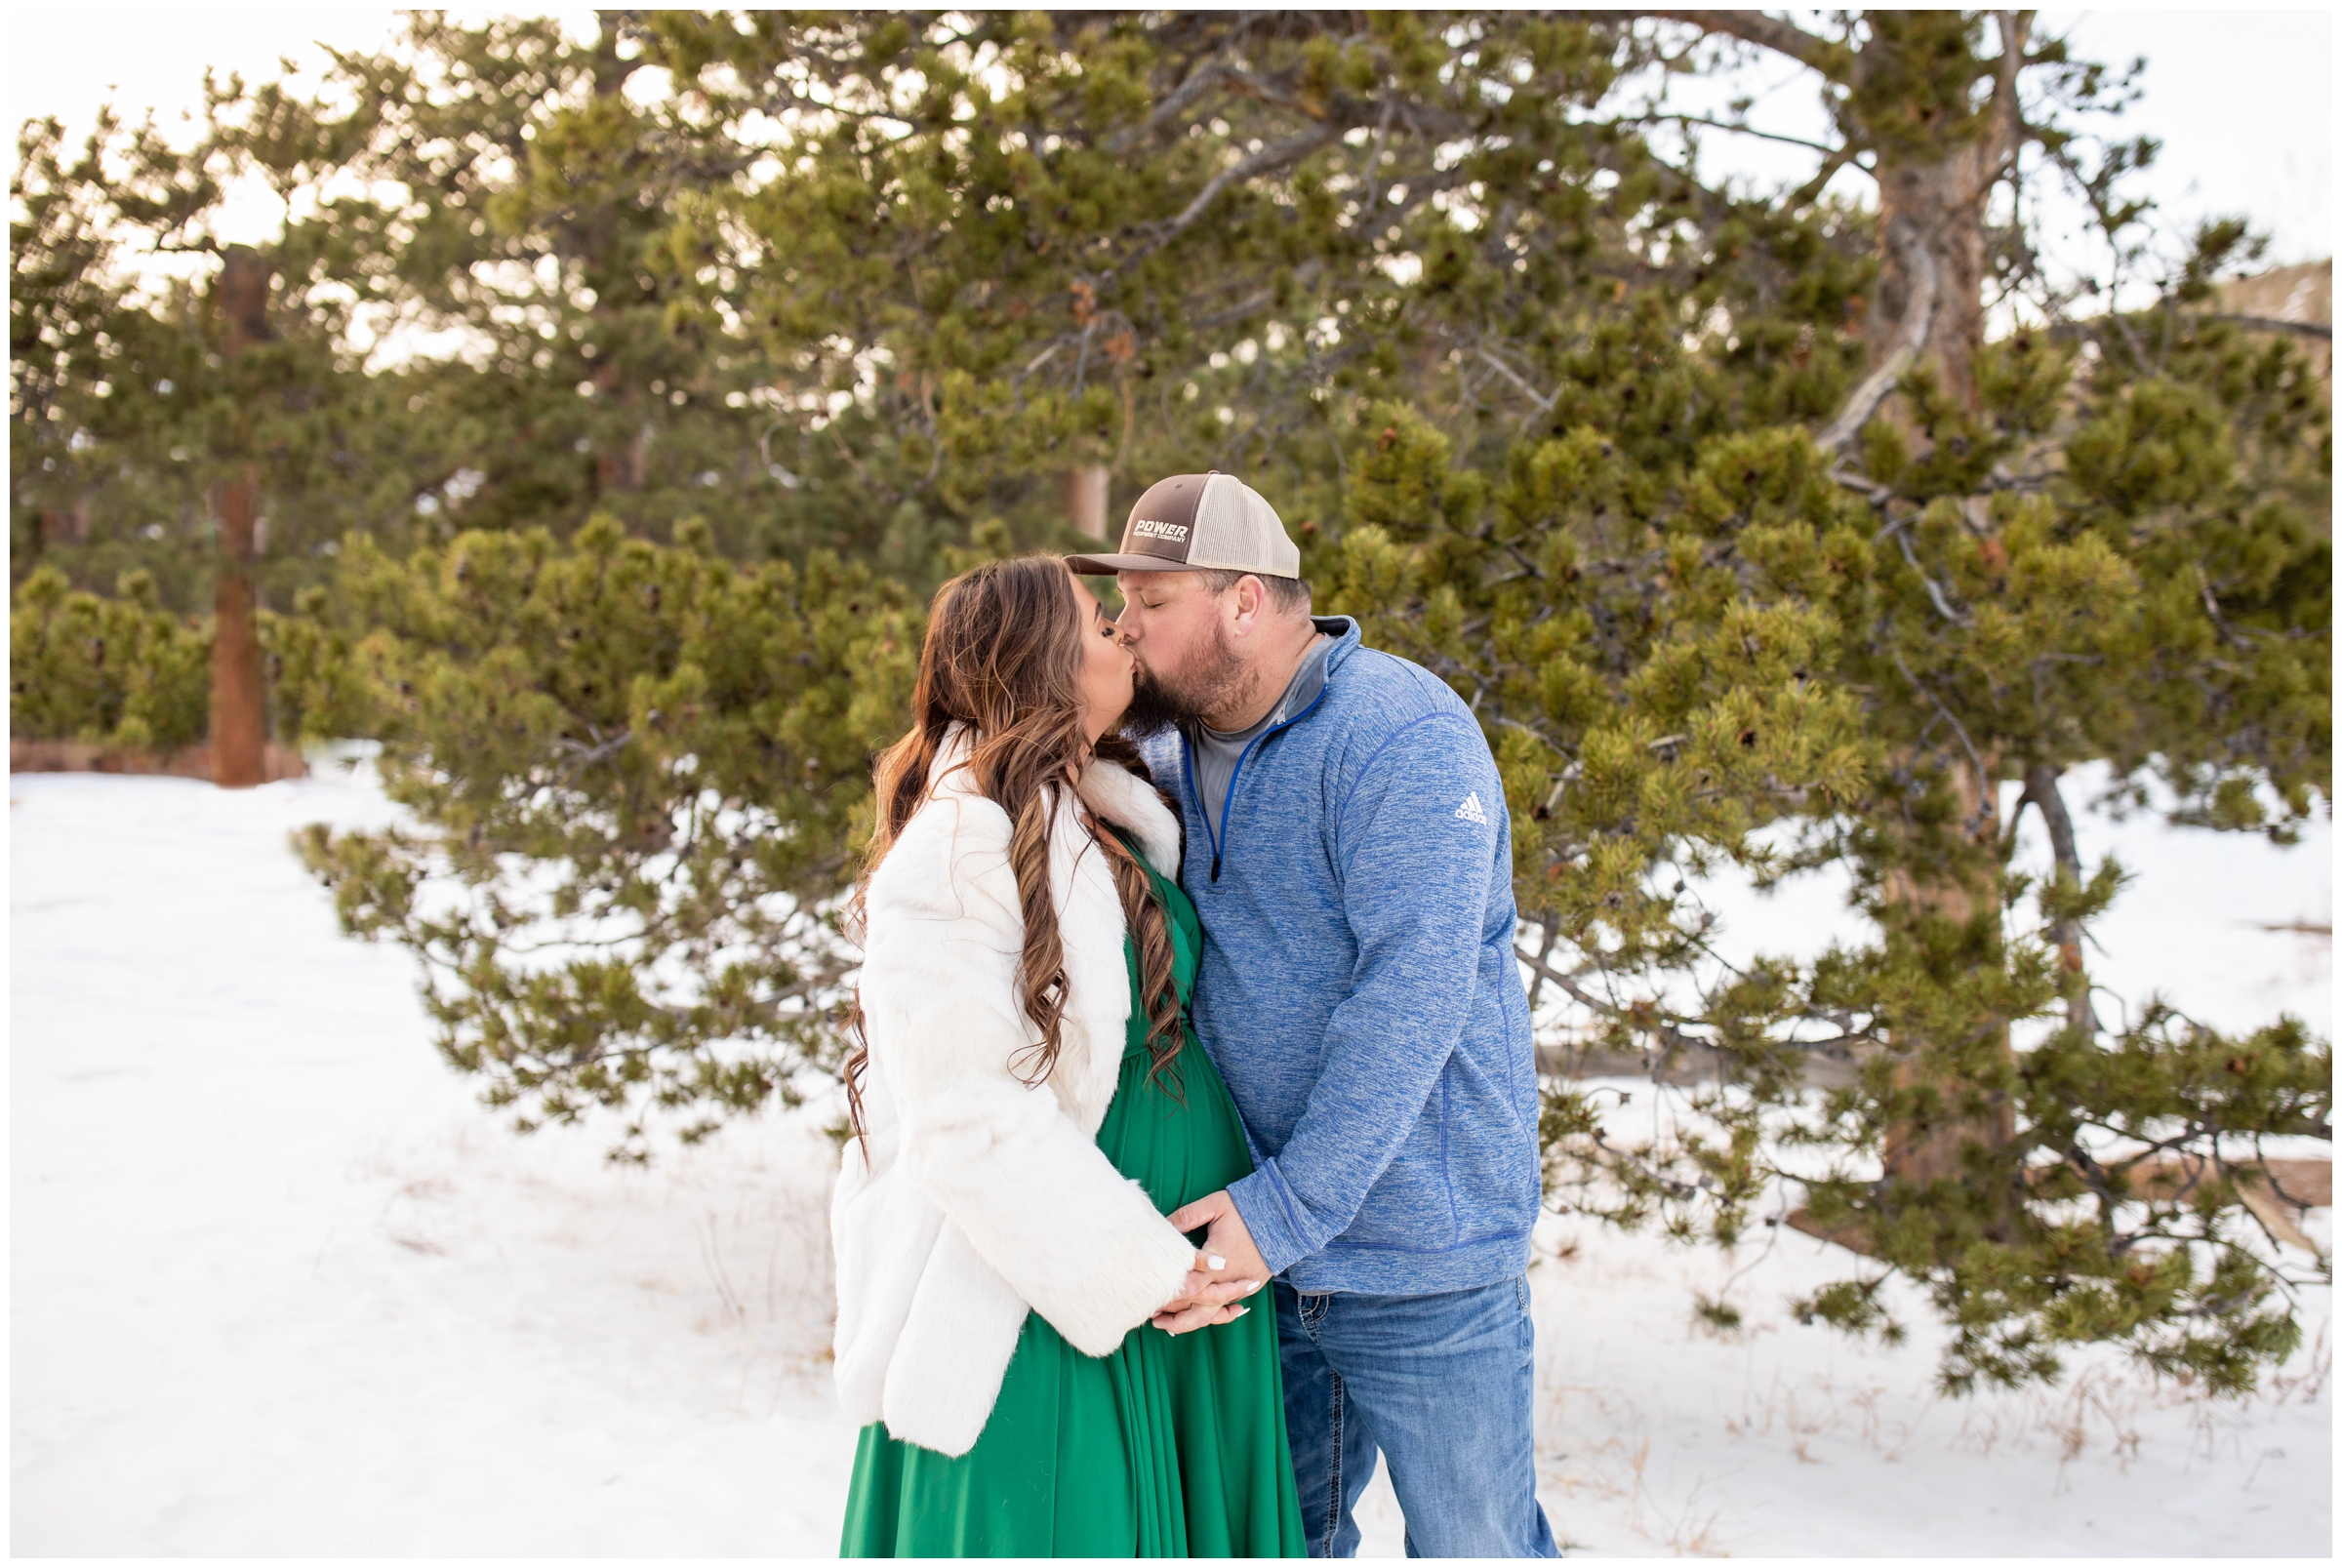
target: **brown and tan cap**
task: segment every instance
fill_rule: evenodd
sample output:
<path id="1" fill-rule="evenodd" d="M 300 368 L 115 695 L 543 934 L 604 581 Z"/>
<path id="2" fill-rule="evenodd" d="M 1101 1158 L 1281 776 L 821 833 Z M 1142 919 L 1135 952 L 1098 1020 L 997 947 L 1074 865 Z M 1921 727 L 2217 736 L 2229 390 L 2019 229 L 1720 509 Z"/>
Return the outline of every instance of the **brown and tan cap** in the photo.
<path id="1" fill-rule="evenodd" d="M 1216 472 L 1163 478 L 1147 490 L 1131 509 L 1117 553 L 1070 557 L 1069 564 L 1079 575 L 1109 575 L 1122 571 L 1225 570 L 1290 579 L 1300 576 L 1300 556 L 1273 508 L 1256 492 L 1232 475 Z"/>

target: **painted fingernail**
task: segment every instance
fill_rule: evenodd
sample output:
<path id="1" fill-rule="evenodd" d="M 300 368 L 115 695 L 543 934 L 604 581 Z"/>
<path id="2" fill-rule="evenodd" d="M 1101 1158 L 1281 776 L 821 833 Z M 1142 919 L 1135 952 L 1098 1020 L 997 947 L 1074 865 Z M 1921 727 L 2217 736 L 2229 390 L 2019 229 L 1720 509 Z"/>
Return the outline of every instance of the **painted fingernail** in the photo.
<path id="1" fill-rule="evenodd" d="M 1232 1321 L 1235 1318 L 1248 1314 L 1249 1307 L 1238 1307 L 1233 1309 L 1231 1318 Z"/>
<path id="2" fill-rule="evenodd" d="M 1206 1262 L 1211 1269 L 1218 1270 L 1227 1267 L 1227 1262 L 1225 1258 L 1206 1254 Z"/>
<path id="3" fill-rule="evenodd" d="M 1258 1280 L 1250 1280 L 1245 1283 L 1244 1288 L 1244 1294 L 1249 1294 L 1257 1290 L 1261 1282 Z"/>

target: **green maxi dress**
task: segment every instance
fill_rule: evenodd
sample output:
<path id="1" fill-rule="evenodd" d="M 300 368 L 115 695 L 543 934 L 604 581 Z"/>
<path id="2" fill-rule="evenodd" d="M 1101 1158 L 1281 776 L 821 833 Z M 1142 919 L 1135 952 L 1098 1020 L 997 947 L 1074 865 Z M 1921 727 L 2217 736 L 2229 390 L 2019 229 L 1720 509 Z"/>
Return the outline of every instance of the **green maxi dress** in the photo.
<path id="1" fill-rule="evenodd" d="M 880 1421 L 861 1431 L 840 1548 L 843 1556 L 1303 1556 L 1306 1550 L 1284 1422 L 1274 1316 L 1263 1293 L 1243 1318 L 1175 1337 L 1142 1324 L 1109 1356 L 1094 1359 L 1075 1350 L 1038 1313 L 1028 1314 L 989 1419 L 972 1450 L 955 1458 L 895 1440 Z M 1116 1093 L 1098 1134 L 1100 1148 L 1166 1213 L 1229 1186 L 1253 1169 L 1239 1120 L 1223 1081 L 1191 1028 L 1163 1083 L 1152 1075 L 1134 947 L 1127 953 L 1133 1007 Z M 1176 984 L 1185 1010 L 1202 940 L 1195 910 L 1182 890 L 1149 868 L 1174 943 Z"/>

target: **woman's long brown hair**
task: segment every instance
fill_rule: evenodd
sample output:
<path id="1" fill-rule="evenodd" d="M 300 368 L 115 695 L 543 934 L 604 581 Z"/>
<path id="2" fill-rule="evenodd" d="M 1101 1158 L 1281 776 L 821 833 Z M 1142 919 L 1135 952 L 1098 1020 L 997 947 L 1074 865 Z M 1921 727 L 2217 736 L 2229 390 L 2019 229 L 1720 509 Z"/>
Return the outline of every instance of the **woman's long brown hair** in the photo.
<path id="1" fill-rule="evenodd" d="M 999 805 L 1012 823 L 1009 859 L 1018 888 L 1024 931 L 1016 983 L 1019 1003 L 1040 1036 L 1011 1064 L 1029 1086 L 1043 1083 L 1057 1061 L 1069 997 L 1062 940 L 1049 884 L 1049 828 L 1055 803 L 1092 753 L 1149 779 L 1134 746 L 1117 735 L 1103 736 L 1092 752 L 1084 734 L 1080 682 L 1084 637 L 1095 634 L 1063 560 L 1038 556 L 985 564 L 943 584 L 932 602 L 912 701 L 910 731 L 878 757 L 874 771 L 875 826 L 848 910 L 849 929 L 860 935 L 869 879 L 937 780 L 930 776 L 951 725 L 966 726 L 974 743 L 963 765 L 978 792 Z M 1168 926 L 1145 869 L 1115 834 L 1084 822 L 1091 840 L 1106 858 L 1138 953 L 1153 1073 L 1160 1081 L 1184 1041 Z M 865 1134 L 860 1087 L 869 1055 L 858 992 L 843 1074 L 856 1138 Z"/>

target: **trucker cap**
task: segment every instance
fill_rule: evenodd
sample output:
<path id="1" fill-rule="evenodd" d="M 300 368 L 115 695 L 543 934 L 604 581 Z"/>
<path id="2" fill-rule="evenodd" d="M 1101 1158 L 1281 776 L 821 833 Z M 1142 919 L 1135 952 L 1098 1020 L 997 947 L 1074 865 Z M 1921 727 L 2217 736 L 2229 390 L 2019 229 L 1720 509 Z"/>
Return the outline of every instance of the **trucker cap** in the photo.
<path id="1" fill-rule="evenodd" d="M 1142 495 L 1128 515 L 1118 553 L 1069 557 L 1069 565 L 1076 574 L 1104 576 L 1122 571 L 1224 570 L 1295 580 L 1300 575 L 1299 550 L 1287 536 L 1277 514 L 1265 499 L 1232 475 L 1217 472 L 1177 475 L 1157 481 Z"/>

